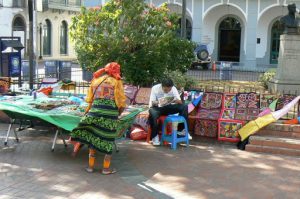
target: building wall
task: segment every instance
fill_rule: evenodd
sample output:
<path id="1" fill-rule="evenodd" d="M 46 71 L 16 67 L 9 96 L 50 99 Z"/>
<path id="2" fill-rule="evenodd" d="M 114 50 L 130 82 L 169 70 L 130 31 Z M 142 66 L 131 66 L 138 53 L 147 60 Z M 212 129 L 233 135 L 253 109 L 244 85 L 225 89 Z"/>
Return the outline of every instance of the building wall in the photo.
<path id="1" fill-rule="evenodd" d="M 61 60 L 75 60 L 76 58 L 74 47 L 71 40 L 69 36 L 68 37 L 68 51 L 67 55 L 61 55 L 60 52 L 60 35 L 61 25 L 62 21 L 66 21 L 66 22 L 68 26 L 68 31 L 71 24 L 72 17 L 76 14 L 72 12 L 61 10 L 55 10 L 49 9 L 49 10 L 42 12 L 38 12 L 37 15 L 37 27 L 39 28 L 40 24 L 45 25 L 47 18 L 51 23 L 51 28 L 52 26 L 51 33 L 51 55 L 42 55 L 44 60 L 56 59 Z M 36 41 L 37 45 L 36 47 L 36 51 L 39 56 L 40 52 L 40 40 L 39 31 L 37 31 L 36 36 L 37 40 Z M 43 45 L 42 48 L 43 50 Z"/>

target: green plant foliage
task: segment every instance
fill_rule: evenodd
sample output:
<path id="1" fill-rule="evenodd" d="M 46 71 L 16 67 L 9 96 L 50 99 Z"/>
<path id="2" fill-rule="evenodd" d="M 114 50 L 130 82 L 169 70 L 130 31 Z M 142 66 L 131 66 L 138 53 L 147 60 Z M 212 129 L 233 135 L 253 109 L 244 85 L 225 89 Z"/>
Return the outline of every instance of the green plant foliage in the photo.
<path id="1" fill-rule="evenodd" d="M 192 89 L 196 84 L 196 80 L 195 79 L 184 74 L 180 71 L 176 70 L 178 71 L 170 71 L 166 72 L 165 76 L 170 78 L 172 79 L 174 83 L 177 88 L 177 89 L 181 90 L 183 87 L 186 90 Z"/>
<path id="2" fill-rule="evenodd" d="M 269 69 L 269 70 L 264 73 L 265 74 L 260 75 L 259 80 L 261 82 L 262 82 L 264 87 L 267 88 L 268 88 L 268 82 L 273 79 L 276 74 L 276 69 Z"/>
<path id="3" fill-rule="evenodd" d="M 190 66 L 190 64 L 194 58 L 193 51 L 195 45 L 190 41 L 176 37 L 176 33 L 178 17 L 176 14 L 168 12 L 167 3 L 158 8 L 148 5 L 142 0 L 111 0 L 102 7 L 98 7 L 89 9 L 83 7 L 80 13 L 72 19 L 72 24 L 70 27 L 70 35 L 74 43 L 75 49 L 79 63 L 84 68 L 90 71 L 94 71 L 104 66 L 111 61 L 115 61 L 121 64 L 121 68 L 123 76 L 127 82 L 137 85 L 150 85 L 162 77 L 166 70 L 178 70 L 184 73 Z"/>

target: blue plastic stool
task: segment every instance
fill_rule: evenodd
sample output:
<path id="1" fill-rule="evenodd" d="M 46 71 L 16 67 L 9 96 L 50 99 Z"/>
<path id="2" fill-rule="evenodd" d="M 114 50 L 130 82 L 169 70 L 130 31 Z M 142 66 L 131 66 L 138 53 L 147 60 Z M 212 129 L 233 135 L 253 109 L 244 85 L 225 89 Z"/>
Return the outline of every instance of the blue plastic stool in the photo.
<path id="1" fill-rule="evenodd" d="M 175 151 L 177 147 L 177 143 L 183 142 L 187 142 L 186 143 L 187 148 L 189 145 L 188 131 L 188 127 L 187 122 L 183 116 L 168 115 L 164 121 L 162 129 L 161 146 L 164 142 L 165 141 L 171 143 L 171 148 Z M 186 132 L 185 136 L 178 136 L 177 133 L 177 129 L 174 129 L 173 127 L 173 123 L 184 123 L 184 127 L 186 131 Z M 166 128 L 168 123 L 172 123 L 172 133 L 171 135 L 167 135 L 166 132 Z"/>

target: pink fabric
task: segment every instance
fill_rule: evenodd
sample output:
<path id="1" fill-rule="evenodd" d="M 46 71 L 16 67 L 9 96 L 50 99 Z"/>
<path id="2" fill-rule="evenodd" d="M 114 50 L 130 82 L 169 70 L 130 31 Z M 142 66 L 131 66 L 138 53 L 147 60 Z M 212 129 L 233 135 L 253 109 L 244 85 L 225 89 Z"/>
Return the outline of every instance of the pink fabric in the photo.
<path id="1" fill-rule="evenodd" d="M 266 109 L 259 113 L 258 117 L 260 117 L 268 114 L 271 113 L 272 110 L 270 108 L 266 108 Z"/>

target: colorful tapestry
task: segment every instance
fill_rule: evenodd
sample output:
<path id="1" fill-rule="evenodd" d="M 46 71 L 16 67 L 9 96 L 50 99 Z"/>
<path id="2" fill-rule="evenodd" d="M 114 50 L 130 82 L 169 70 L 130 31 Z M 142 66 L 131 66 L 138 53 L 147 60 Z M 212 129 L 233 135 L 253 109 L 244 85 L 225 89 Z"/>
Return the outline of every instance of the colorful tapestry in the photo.
<path id="1" fill-rule="evenodd" d="M 139 104 L 149 104 L 150 96 L 151 92 L 151 88 L 145 88 L 143 87 L 139 89 L 136 94 L 134 101 L 134 103 Z"/>
<path id="2" fill-rule="evenodd" d="M 210 120 L 198 120 L 195 122 L 194 133 L 196 135 L 198 135 L 203 136 L 216 138 L 217 137 L 218 129 L 218 121 Z"/>
<path id="3" fill-rule="evenodd" d="M 224 108 L 227 109 L 235 109 L 236 107 L 236 95 L 234 94 L 224 94 Z"/>
<path id="4" fill-rule="evenodd" d="M 197 117 L 201 119 L 208 119 L 217 120 L 219 118 L 221 110 L 219 109 L 210 110 L 204 109 L 200 109 L 197 114 Z"/>
<path id="5" fill-rule="evenodd" d="M 219 140 L 234 141 L 232 142 L 239 141 L 240 139 L 240 137 L 238 131 L 242 126 L 242 124 L 241 122 L 231 121 L 221 121 L 220 124 L 219 136 L 218 138 Z"/>
<path id="6" fill-rule="evenodd" d="M 275 95 L 267 94 L 262 94 L 261 96 L 260 103 L 260 107 L 261 111 L 266 110 L 264 109 L 269 108 L 270 105 L 276 100 L 277 100 L 277 97 Z"/>
<path id="7" fill-rule="evenodd" d="M 224 101 L 222 114 L 222 118 L 227 119 L 234 119 L 235 114 L 236 102 L 236 95 L 234 94 L 225 93 L 224 96 Z"/>
<path id="8" fill-rule="evenodd" d="M 207 92 L 203 94 L 202 100 L 200 106 L 200 108 L 205 109 L 210 109 L 208 110 L 215 109 L 221 109 L 222 101 L 222 97 L 223 97 L 221 93 L 211 93 Z"/>
<path id="9" fill-rule="evenodd" d="M 234 119 L 235 117 L 235 109 L 226 109 L 228 110 L 224 110 L 222 116 L 223 119 Z"/>
<path id="10" fill-rule="evenodd" d="M 256 93 L 252 92 L 250 93 L 238 93 L 236 97 L 237 103 L 236 101 L 236 106 L 235 119 L 242 120 L 252 120 L 256 118 L 258 116 L 260 108 L 260 95 Z"/>
<path id="11" fill-rule="evenodd" d="M 281 109 L 293 100 L 293 99 L 297 96 L 293 95 L 286 94 L 281 96 L 278 98 L 277 104 L 276 102 L 276 107 L 275 109 L 276 111 Z"/>

